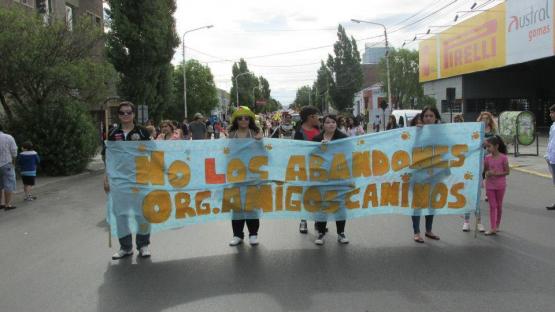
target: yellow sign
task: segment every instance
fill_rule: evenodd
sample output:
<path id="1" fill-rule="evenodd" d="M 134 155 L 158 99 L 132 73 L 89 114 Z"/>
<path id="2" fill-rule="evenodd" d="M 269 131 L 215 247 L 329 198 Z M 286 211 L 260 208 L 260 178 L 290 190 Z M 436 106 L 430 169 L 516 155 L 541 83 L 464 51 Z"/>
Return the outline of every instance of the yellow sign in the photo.
<path id="1" fill-rule="evenodd" d="M 506 35 L 504 27 L 505 22 L 505 2 L 493 8 L 467 20 L 439 34 L 440 48 L 440 78 L 455 76 L 467 73 L 485 70 L 505 65 L 505 35 Z"/>
<path id="2" fill-rule="evenodd" d="M 421 41 L 419 48 L 419 78 L 420 82 L 423 82 L 437 79 L 439 78 L 437 65 L 438 63 L 437 56 L 437 39 L 434 35 L 434 37 Z"/>

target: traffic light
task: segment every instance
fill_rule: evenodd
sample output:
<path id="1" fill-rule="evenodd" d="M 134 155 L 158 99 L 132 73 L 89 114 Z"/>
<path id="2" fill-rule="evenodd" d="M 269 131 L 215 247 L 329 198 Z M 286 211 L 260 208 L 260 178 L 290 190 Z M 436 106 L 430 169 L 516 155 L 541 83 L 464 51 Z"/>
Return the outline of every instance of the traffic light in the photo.
<path id="1" fill-rule="evenodd" d="M 48 12 L 48 5 L 47 1 L 49 0 L 37 0 L 36 3 L 36 8 L 39 14 L 47 14 Z"/>

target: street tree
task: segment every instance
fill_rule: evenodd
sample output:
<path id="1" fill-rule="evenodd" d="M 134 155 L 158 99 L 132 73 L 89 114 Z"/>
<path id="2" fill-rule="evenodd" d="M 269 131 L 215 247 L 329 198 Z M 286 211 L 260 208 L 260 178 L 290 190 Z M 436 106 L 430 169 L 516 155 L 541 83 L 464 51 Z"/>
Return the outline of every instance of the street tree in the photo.
<path id="1" fill-rule="evenodd" d="M 108 21 L 107 52 L 108 58 L 120 74 L 121 80 L 118 87 L 120 95 L 139 105 L 143 104 L 148 105 L 150 115 L 156 119 L 164 111 L 164 107 L 171 98 L 171 87 L 172 81 L 170 64 L 179 41 L 175 28 L 175 20 L 173 16 L 176 9 L 175 0 L 159 0 L 155 1 L 141 0 L 107 0 L 109 7 L 107 11 Z"/>
<path id="2" fill-rule="evenodd" d="M 218 94 L 214 79 L 209 67 L 203 65 L 196 60 L 192 59 L 186 62 L 187 88 L 187 107 L 188 115 L 191 116 L 198 112 L 206 116 L 218 105 Z M 184 84 L 183 79 L 183 66 L 182 64 L 174 68 L 173 73 L 173 85 L 174 95 L 172 103 L 168 108 L 164 114 L 164 118 L 174 119 L 178 119 L 184 116 L 184 111 L 183 88 Z"/>
<path id="3" fill-rule="evenodd" d="M 314 83 L 312 87 L 312 95 L 314 106 L 318 107 L 322 112 L 326 112 L 328 108 L 327 104 L 331 102 L 329 94 L 330 87 L 333 82 L 332 76 L 331 72 L 322 60 L 320 67 L 317 72 L 317 79 Z"/>
<path id="4" fill-rule="evenodd" d="M 296 95 L 294 102 L 295 103 L 295 107 L 300 109 L 301 108 L 308 105 L 312 104 L 312 90 L 310 86 L 306 85 L 307 86 L 303 86 L 297 90 Z"/>
<path id="5" fill-rule="evenodd" d="M 419 82 L 419 67 L 418 63 L 419 59 L 418 52 L 414 50 L 402 49 L 390 49 L 389 54 L 391 90 L 393 101 L 397 101 L 399 108 L 407 108 L 413 103 L 421 103 L 426 101 L 423 98 L 423 89 Z M 388 90 L 387 81 L 387 70 L 385 58 L 379 62 L 379 75 L 380 79 L 383 83 L 383 90 Z"/>
<path id="6" fill-rule="evenodd" d="M 327 66 L 332 74 L 332 78 L 330 88 L 330 94 L 334 108 L 341 112 L 345 111 L 353 106 L 353 99 L 356 92 L 360 91 L 363 80 L 363 75 L 361 65 L 361 59 L 357 47 L 356 40 L 352 37 L 349 39 L 343 26 L 339 24 L 337 33 L 338 39 L 334 45 L 334 56 L 328 55 Z"/>
<path id="7" fill-rule="evenodd" d="M 3 28 L 0 34 L 0 101 L 5 113 L 3 122 L 8 131 L 12 133 L 18 142 L 32 141 L 42 158 L 41 171 L 53 175 L 64 175 L 76 173 L 84 170 L 90 159 L 95 153 L 100 141 L 98 132 L 91 120 L 89 111 L 103 101 L 109 94 L 109 87 L 115 83 L 116 74 L 111 64 L 102 59 L 103 43 L 103 31 L 86 19 L 79 20 L 70 31 L 64 21 L 53 19 L 47 22 L 39 15 L 32 14 L 17 7 L 7 9 L 0 6 L 0 24 Z"/>
<path id="8" fill-rule="evenodd" d="M 259 81 L 257 77 L 253 73 L 249 71 L 247 63 L 244 59 L 240 59 L 239 63 L 234 63 L 232 67 L 232 86 L 230 92 L 230 101 L 233 106 L 247 106 L 253 108 L 253 89 L 259 86 Z M 237 103 L 237 90 L 238 87 L 239 103 Z"/>

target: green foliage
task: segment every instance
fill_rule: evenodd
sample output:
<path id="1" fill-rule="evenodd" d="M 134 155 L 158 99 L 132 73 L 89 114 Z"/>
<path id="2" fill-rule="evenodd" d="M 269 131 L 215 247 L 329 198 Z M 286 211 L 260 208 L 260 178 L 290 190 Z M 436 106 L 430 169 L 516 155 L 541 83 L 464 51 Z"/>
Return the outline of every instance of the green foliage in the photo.
<path id="1" fill-rule="evenodd" d="M 331 100 L 329 93 L 330 87 L 333 83 L 332 74 L 328 67 L 327 67 L 322 60 L 320 67 L 317 72 L 317 79 L 314 83 L 312 89 L 312 95 L 314 106 L 318 107 L 322 112 L 326 112 L 328 107 Z"/>
<path id="2" fill-rule="evenodd" d="M 305 106 L 311 105 L 313 100 L 312 95 L 312 89 L 308 86 L 303 86 L 297 90 L 296 97 L 294 101 L 294 107 L 298 109 L 299 109 Z"/>
<path id="3" fill-rule="evenodd" d="M 199 112 L 206 116 L 210 115 L 211 110 L 215 108 L 218 104 L 218 95 L 212 74 L 209 67 L 203 65 L 195 60 L 188 60 L 186 64 L 187 86 L 187 105 L 188 117 L 192 117 L 195 113 Z M 172 104 L 164 114 L 164 118 L 179 120 L 184 116 L 183 85 L 183 66 L 179 65 L 173 69 L 173 82 L 174 98 Z"/>
<path id="4" fill-rule="evenodd" d="M 353 106 L 353 102 L 354 94 L 360 90 L 363 80 L 363 75 L 361 65 L 361 61 L 356 42 L 354 38 L 349 39 L 343 26 L 339 24 L 337 33 L 338 39 L 334 46 L 334 50 L 335 58 L 328 54 L 327 66 L 332 74 L 333 79 L 330 82 L 329 92 L 331 97 L 334 108 L 341 112 Z"/>
<path id="5" fill-rule="evenodd" d="M 89 20 L 83 19 L 69 31 L 63 20 L 53 20 L 46 24 L 41 16 L 24 11 L 17 7 L 10 9 L 0 8 L 0 23 L 3 28 L 0 34 L 0 98 L 5 114 L 3 122 L 6 126 L 8 132 L 14 135 L 18 143 L 28 140 L 33 142 L 43 161 L 43 172 L 54 175 L 63 175 L 76 173 L 83 170 L 96 151 L 99 141 L 99 136 L 91 122 L 88 111 L 92 106 L 100 103 L 109 95 L 109 88 L 115 81 L 115 72 L 113 67 L 102 58 L 103 45 L 103 35 L 101 29 L 91 24 Z"/>
<path id="6" fill-rule="evenodd" d="M 404 108 L 409 106 L 413 99 L 420 103 L 423 96 L 423 89 L 419 82 L 418 52 L 416 51 L 404 49 L 390 49 L 389 54 L 391 88 L 392 98 L 397 99 L 399 108 Z M 387 92 L 387 72 L 386 61 L 384 57 L 380 62 L 379 67 L 379 76 L 384 85 L 383 89 Z"/>
<path id="7" fill-rule="evenodd" d="M 121 82 L 118 87 L 121 96 L 130 100 L 138 105 L 145 104 L 149 106 L 149 116 L 157 120 L 171 101 L 171 87 L 172 83 L 170 63 L 173 57 L 175 48 L 179 45 L 179 39 L 175 30 L 175 20 L 173 16 L 176 9 L 175 0 L 107 0 L 110 8 L 107 12 L 109 20 L 108 25 L 110 29 L 107 39 L 107 51 L 109 59 L 120 74 Z"/>
<path id="8" fill-rule="evenodd" d="M 40 106 L 36 105 L 27 107 L 17 106 L 15 110 L 14 118 L 8 122 L 9 132 L 13 135 L 17 142 L 31 141 L 41 158 L 40 169 L 48 175 L 69 175 L 79 173 L 85 169 L 89 161 L 96 153 L 100 140 L 100 134 L 95 128 L 84 106 L 79 102 L 70 98 L 48 98 Z"/>
<path id="9" fill-rule="evenodd" d="M 230 92 L 230 100 L 231 106 L 237 106 L 237 91 L 236 79 L 238 84 L 239 96 L 239 104 L 242 106 L 247 106 L 252 109 L 255 113 L 276 111 L 282 107 L 280 103 L 271 97 L 271 91 L 268 80 L 261 76 L 257 78 L 253 73 L 249 71 L 246 61 L 244 59 L 240 59 L 239 63 L 234 63 L 232 70 L 232 86 Z M 267 101 L 266 105 L 256 105 L 255 100 L 265 100 Z"/>

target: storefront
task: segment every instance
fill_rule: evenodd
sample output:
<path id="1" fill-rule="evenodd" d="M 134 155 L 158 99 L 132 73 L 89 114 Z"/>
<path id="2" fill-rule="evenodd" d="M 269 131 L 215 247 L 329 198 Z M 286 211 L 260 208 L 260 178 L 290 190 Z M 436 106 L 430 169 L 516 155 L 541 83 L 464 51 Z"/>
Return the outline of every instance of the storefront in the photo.
<path id="1" fill-rule="evenodd" d="M 425 94 L 434 97 L 445 121 L 449 121 L 454 113 L 463 113 L 466 120 L 474 120 L 482 110 L 490 111 L 496 115 L 508 110 L 528 110 L 534 113 L 538 128 L 545 131 L 550 124 L 548 107 L 555 102 L 555 44 L 553 29 L 553 0 L 524 0 L 520 1 L 508 1 L 462 22 L 435 36 L 420 42 L 420 80 L 423 84 Z"/>

